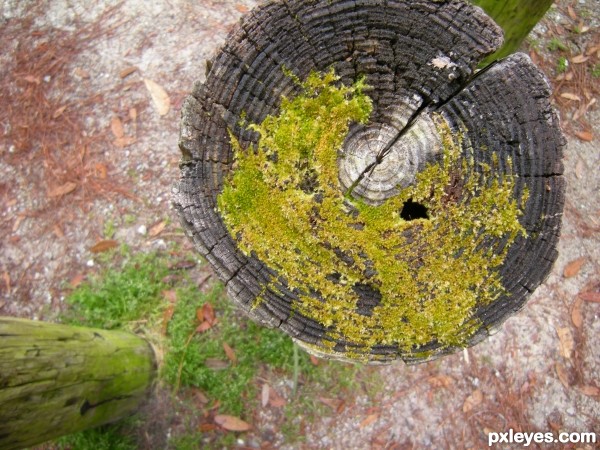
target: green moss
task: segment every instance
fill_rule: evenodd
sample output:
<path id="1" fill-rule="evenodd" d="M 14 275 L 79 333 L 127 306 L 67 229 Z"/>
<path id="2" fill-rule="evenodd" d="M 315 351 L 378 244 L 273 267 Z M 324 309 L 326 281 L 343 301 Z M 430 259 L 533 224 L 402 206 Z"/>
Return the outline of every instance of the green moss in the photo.
<path id="1" fill-rule="evenodd" d="M 289 288 L 298 291 L 300 299 L 293 304 L 295 311 L 320 323 L 329 330 L 320 351 L 332 352 L 336 341 L 351 343 L 348 356 L 365 359 L 373 345 L 396 345 L 400 353 L 411 354 L 426 343 L 435 342 L 444 347 L 464 345 L 480 324 L 471 317 L 476 305 L 491 302 L 504 292 L 497 271 L 504 259 L 506 250 L 519 233 L 524 232 L 518 221 L 522 200 L 514 199 L 514 177 L 508 174 L 495 175 L 490 167 L 475 168 L 473 161 L 464 156 L 462 138 L 451 130 L 440 115 L 434 118 L 444 149 L 440 163 L 429 165 L 418 175 L 414 184 L 379 206 L 372 206 L 345 196 L 338 180 L 338 154 L 352 122 L 367 123 L 372 107 L 363 79 L 350 86 L 340 85 L 333 71 L 322 75 L 313 72 L 302 85 L 303 93 L 292 99 L 282 98 L 280 115 L 267 117 L 260 125 L 250 126 L 261 135 L 257 148 L 246 151 L 231 137 L 236 157 L 236 166 L 218 199 L 218 207 L 232 236 L 238 237 L 240 249 L 247 254 L 253 253 L 287 280 Z M 360 299 L 356 289 L 357 285 L 366 285 L 381 293 L 382 299 L 369 315 L 359 313 L 356 306 Z M 399 216 L 408 199 L 428 208 L 429 218 L 406 221 Z M 490 247 L 491 237 L 506 244 L 501 248 Z M 269 288 L 278 291 L 278 282 L 274 277 Z"/>

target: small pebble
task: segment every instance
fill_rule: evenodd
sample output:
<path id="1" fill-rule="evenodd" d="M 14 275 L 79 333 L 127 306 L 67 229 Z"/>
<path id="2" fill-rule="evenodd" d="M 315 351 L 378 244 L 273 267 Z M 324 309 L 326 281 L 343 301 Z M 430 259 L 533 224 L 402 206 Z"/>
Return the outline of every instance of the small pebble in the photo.
<path id="1" fill-rule="evenodd" d="M 95 264 L 93 259 L 91 259 L 86 262 L 86 266 L 91 267 L 95 266 L 93 265 Z"/>
<path id="2" fill-rule="evenodd" d="M 574 408 L 572 407 L 570 407 L 566 409 L 567 414 L 571 415 L 571 416 L 575 415 L 575 411 L 576 412 Z"/>
<path id="3" fill-rule="evenodd" d="M 137 233 L 141 235 L 146 235 L 147 233 L 147 227 L 145 225 L 141 225 L 141 226 L 137 228 Z"/>

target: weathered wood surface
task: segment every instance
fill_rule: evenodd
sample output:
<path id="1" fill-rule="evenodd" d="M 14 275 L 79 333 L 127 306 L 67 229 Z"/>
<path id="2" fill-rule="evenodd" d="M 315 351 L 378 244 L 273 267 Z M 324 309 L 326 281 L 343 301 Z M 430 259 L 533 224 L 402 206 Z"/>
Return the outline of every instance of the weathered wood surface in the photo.
<path id="1" fill-rule="evenodd" d="M 229 132 L 247 149 L 257 144 L 258 134 L 240 124 L 242 116 L 247 123 L 261 123 L 267 115 L 277 114 L 282 96 L 294 97 L 300 88 L 281 68 L 286 68 L 303 81 L 313 70 L 324 72 L 333 67 L 345 85 L 350 85 L 362 75 L 374 89 L 368 92 L 374 103 L 369 124 L 353 126 L 341 152 L 355 156 L 340 160 L 340 189 L 352 188 L 353 196 L 375 205 L 395 195 L 398 188 L 411 183 L 417 173 L 433 158 L 427 153 L 441 141 L 431 124 L 431 117 L 438 113 L 456 131 L 467 129 L 465 150 L 476 162 L 489 162 L 498 172 L 516 176 L 515 197 L 527 190 L 530 194 L 519 222 L 527 232 L 511 245 L 499 274 L 506 292 L 490 304 L 478 306 L 472 313 L 482 324 L 467 344 L 472 345 L 485 338 L 509 316 L 522 308 L 529 294 L 545 279 L 555 259 L 563 205 L 562 151 L 564 143 L 556 115 L 549 103 L 550 87 L 544 76 L 525 55 L 517 54 L 476 73 L 477 64 L 502 45 L 502 31 L 479 9 L 457 0 L 333 0 L 311 1 L 290 0 L 268 2 L 247 15 L 209 65 L 206 81 L 197 83 L 184 105 L 179 146 L 182 152 L 181 180 L 174 189 L 174 205 L 189 236 L 227 286 L 228 293 L 255 321 L 284 331 L 315 353 L 341 359 L 348 357 L 377 362 L 401 359 L 409 363 L 427 360 L 456 350 L 433 341 L 407 352 L 390 343 L 364 348 L 350 341 L 327 342 L 330 328 L 295 311 L 298 292 L 289 290 L 282 278 L 276 289 L 265 289 L 278 274 L 256 257 L 244 255 L 228 231 L 217 208 L 217 198 L 231 172 L 234 157 Z M 365 302 L 378 302 L 377 295 L 367 293 Z M 382 161 L 371 166 L 378 153 L 386 153 Z M 404 164 L 407 158 L 418 160 L 408 165 Z M 376 180 L 377 189 L 370 188 Z"/>
<path id="2" fill-rule="evenodd" d="M 0 448 L 5 449 L 25 448 L 61 436 L 115 421 L 133 413 L 147 396 L 156 372 L 154 353 L 149 344 L 137 336 L 122 331 L 108 331 L 38 322 L 4 317 L 0 319 Z"/>

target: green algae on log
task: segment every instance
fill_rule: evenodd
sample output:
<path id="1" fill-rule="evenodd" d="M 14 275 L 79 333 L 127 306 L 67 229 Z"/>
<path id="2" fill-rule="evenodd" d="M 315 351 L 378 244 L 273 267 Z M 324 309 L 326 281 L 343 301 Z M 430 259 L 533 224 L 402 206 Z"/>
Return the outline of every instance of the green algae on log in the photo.
<path id="1" fill-rule="evenodd" d="M 121 331 L 110 331 L 2 317 L 0 321 L 0 448 L 7 450 L 25 448 L 65 435 L 113 422 L 134 413 L 143 401 L 147 399 L 156 375 L 156 365 L 154 352 L 148 342 L 137 336 Z"/>
<path id="2" fill-rule="evenodd" d="M 198 83 L 184 105 L 180 141 L 182 178 L 174 189 L 174 202 L 184 228 L 227 286 L 229 294 L 255 321 L 284 330 L 306 349 L 322 356 L 376 363 L 399 359 L 409 362 L 424 361 L 480 341 L 523 305 L 530 293 L 543 281 L 555 260 L 563 203 L 562 150 L 564 143 L 557 117 L 549 103 L 550 88 L 545 78 L 526 56 L 519 53 L 477 72 L 479 62 L 502 45 L 502 32 L 481 10 L 461 1 L 324 1 L 270 1 L 251 12 L 233 32 L 213 62 L 204 83 Z"/>
<path id="3" fill-rule="evenodd" d="M 474 4 L 482 8 L 498 25 L 502 27 L 504 34 L 504 45 L 492 55 L 484 61 L 489 62 L 504 57 L 518 50 L 523 41 L 538 22 L 550 8 L 554 0 L 469 0 Z"/>

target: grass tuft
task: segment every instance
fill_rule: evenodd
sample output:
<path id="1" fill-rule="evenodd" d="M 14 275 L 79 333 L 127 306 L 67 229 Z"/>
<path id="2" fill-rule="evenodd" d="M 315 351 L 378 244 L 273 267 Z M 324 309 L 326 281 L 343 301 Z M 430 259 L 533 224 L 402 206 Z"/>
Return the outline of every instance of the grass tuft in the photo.
<path id="1" fill-rule="evenodd" d="M 116 267 L 107 268 L 91 278 L 88 282 L 82 284 L 66 299 L 71 308 L 63 318 L 63 322 L 73 324 L 107 329 L 124 328 L 130 328 L 131 323 L 138 320 L 156 315 L 161 299 L 161 292 L 168 287 L 162 280 L 169 273 L 165 257 L 157 253 L 149 253 L 132 256 L 125 256 L 124 262 Z"/>

